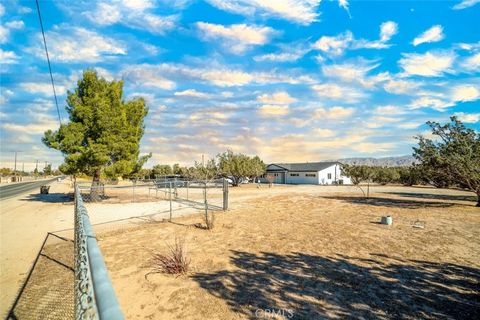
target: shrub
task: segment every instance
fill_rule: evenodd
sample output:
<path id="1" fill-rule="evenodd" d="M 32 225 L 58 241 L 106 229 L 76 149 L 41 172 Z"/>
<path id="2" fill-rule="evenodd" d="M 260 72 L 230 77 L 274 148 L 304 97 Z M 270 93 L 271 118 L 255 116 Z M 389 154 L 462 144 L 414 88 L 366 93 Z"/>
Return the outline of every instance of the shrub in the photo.
<path id="1" fill-rule="evenodd" d="M 168 254 L 157 253 L 153 253 L 151 264 L 152 269 L 147 275 L 153 273 L 178 274 L 183 274 L 187 272 L 189 267 L 190 261 L 186 256 L 184 245 L 184 240 L 180 240 L 176 238 L 174 245 L 168 245 Z"/>

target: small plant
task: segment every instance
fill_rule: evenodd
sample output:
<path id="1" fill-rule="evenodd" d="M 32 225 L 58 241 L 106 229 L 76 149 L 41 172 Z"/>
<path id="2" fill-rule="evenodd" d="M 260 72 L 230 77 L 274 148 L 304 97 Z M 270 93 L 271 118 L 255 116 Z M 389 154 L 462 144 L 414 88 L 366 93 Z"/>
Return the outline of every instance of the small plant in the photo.
<path id="1" fill-rule="evenodd" d="M 157 253 L 153 253 L 151 264 L 151 271 L 146 274 L 145 277 L 152 273 L 177 274 L 183 274 L 187 272 L 189 267 L 190 261 L 186 256 L 185 248 L 184 244 L 184 240 L 180 240 L 176 238 L 174 245 L 168 245 L 169 252 L 166 254 Z"/>
<path id="2" fill-rule="evenodd" d="M 208 212 L 208 207 L 205 208 L 204 222 L 207 230 L 210 230 L 214 228 L 215 220 L 215 215 L 213 211 Z"/>

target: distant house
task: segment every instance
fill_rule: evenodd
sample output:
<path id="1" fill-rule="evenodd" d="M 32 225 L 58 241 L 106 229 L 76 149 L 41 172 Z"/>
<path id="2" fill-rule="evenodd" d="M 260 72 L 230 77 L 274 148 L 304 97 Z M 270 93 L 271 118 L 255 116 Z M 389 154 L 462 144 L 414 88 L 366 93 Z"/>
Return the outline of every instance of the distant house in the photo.
<path id="1" fill-rule="evenodd" d="M 266 169 L 266 174 L 262 177 L 262 181 L 266 182 L 267 175 L 271 175 L 274 179 L 273 183 L 282 184 L 321 184 L 325 185 L 334 184 L 351 184 L 350 178 L 345 176 L 342 174 L 341 165 L 339 162 L 314 162 L 310 163 L 273 163 L 268 165 Z"/>

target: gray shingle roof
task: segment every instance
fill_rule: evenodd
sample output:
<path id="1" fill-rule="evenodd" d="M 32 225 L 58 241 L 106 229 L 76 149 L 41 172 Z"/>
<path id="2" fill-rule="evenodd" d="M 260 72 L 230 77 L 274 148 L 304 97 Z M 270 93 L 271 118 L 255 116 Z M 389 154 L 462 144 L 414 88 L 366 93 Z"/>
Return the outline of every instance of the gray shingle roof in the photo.
<path id="1" fill-rule="evenodd" d="M 331 166 L 337 164 L 341 164 L 338 162 L 333 162 L 329 161 L 331 162 L 322 162 L 300 163 L 273 163 L 269 165 L 275 165 L 284 168 L 289 171 L 320 171 L 325 169 Z M 268 172 L 268 167 L 267 170 Z"/>

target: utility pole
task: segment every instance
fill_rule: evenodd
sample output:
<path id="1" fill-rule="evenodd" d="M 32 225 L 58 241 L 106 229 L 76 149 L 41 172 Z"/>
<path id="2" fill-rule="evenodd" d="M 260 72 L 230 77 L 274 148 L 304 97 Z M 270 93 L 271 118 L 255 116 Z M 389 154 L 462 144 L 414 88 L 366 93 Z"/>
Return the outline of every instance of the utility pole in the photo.
<path id="1" fill-rule="evenodd" d="M 38 178 L 39 173 L 38 170 L 38 164 L 39 160 L 37 158 L 36 163 L 35 176 L 35 180 L 39 179 Z"/>
<path id="2" fill-rule="evenodd" d="M 16 177 L 16 171 L 17 157 L 17 151 L 15 151 L 14 154 L 15 154 L 14 169 L 14 174 Z"/>

